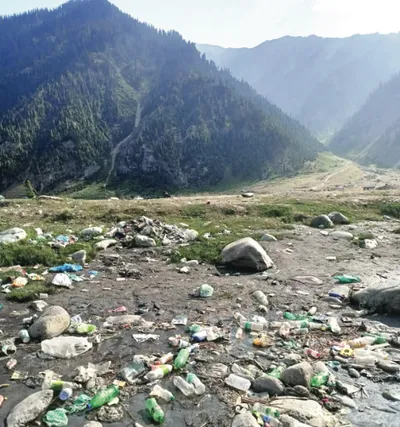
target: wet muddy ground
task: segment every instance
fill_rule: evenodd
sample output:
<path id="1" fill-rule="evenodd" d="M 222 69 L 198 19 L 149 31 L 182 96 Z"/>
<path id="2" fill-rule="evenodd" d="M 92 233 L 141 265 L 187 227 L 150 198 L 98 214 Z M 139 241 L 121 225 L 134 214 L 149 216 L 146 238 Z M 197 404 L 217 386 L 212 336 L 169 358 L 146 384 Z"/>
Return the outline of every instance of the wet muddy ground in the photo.
<path id="1" fill-rule="evenodd" d="M 75 288 L 49 297 L 47 303 L 64 307 L 72 315 L 81 315 L 83 320 L 100 326 L 109 315 L 108 310 L 124 305 L 128 314 L 135 314 L 140 307 L 149 308 L 142 318 L 157 323 L 170 322 L 176 315 L 187 314 L 189 324 L 199 322 L 223 326 L 227 340 L 220 343 L 202 344 L 200 351 L 191 357 L 190 368 L 196 372 L 206 385 L 207 391 L 205 396 L 188 399 L 175 389 L 170 378 L 163 379 L 161 385 L 176 394 L 178 400 L 173 404 L 162 404 L 166 417 L 165 426 L 218 427 L 231 426 L 234 404 L 239 394 L 224 385 L 223 380 L 209 377 L 207 373 L 209 366 L 218 362 L 230 365 L 236 362 L 244 366 L 252 360 L 255 350 L 248 336 L 238 342 L 235 338 L 236 324 L 232 315 L 238 311 L 247 316 L 257 314 L 257 305 L 250 295 L 259 289 L 269 296 L 270 310 L 266 316 L 267 320 L 282 320 L 282 312 L 289 310 L 295 313 L 316 305 L 319 312 L 339 317 L 341 312 L 348 311 L 350 307 L 333 308 L 323 299 L 334 285 L 333 274 L 344 273 L 359 275 L 365 287 L 377 282 L 399 278 L 400 236 L 391 233 L 398 223 L 384 222 L 358 224 L 353 233 L 372 232 L 378 240 L 378 247 L 373 250 L 363 249 L 345 240 L 334 240 L 329 236 L 322 235 L 318 230 L 299 225 L 281 241 L 263 244 L 276 267 L 268 272 L 268 276 L 228 274 L 206 264 L 192 267 L 189 275 L 177 273 L 177 265 L 166 263 L 167 255 L 162 255 L 165 249 L 145 250 L 129 250 L 118 247 L 101 253 L 88 269 L 100 271 L 96 279 L 75 284 Z M 73 371 L 78 366 L 112 360 L 113 374 L 106 377 L 111 384 L 120 368 L 129 365 L 135 354 L 162 354 L 172 350 L 168 345 L 168 337 L 184 332 L 184 327 L 178 326 L 176 330 L 156 329 L 154 333 L 160 335 L 159 342 L 138 344 L 131 338 L 137 328 L 102 334 L 103 341 L 86 354 L 70 360 L 44 360 L 36 356 L 41 344 L 32 342 L 18 347 L 15 357 L 19 362 L 15 369 L 34 377 L 46 369 L 51 369 L 69 379 L 73 378 Z M 400 403 L 386 401 L 381 395 L 385 389 L 400 392 L 400 381 L 375 382 L 363 377 L 357 380 L 350 379 L 346 370 L 335 374 L 345 382 L 364 385 L 371 398 L 367 399 L 356 398 L 359 410 L 344 410 L 344 419 L 358 427 L 399 426 Z M 113 427 L 134 426 L 133 418 L 142 425 L 152 424 L 144 412 L 147 387 L 126 387 L 122 395 L 122 403 L 128 409 L 122 421 L 106 424 Z M 0 383 L 8 383 L 12 385 L 0 391 L 8 399 L 0 410 L 0 424 L 4 425 L 7 414 L 19 401 L 40 388 L 30 389 L 21 381 L 11 381 L 9 371 L 5 368 L 6 360 L 0 362 Z M 5 306 L 0 314 L 3 338 L 16 336 L 22 325 L 22 317 L 10 318 L 11 311 L 24 309 L 29 305 L 6 302 L 2 294 L 0 301 Z M 214 295 L 208 299 L 199 299 L 188 296 L 194 289 L 204 283 L 214 286 Z M 329 333 L 320 333 L 314 341 L 317 350 L 329 350 L 330 343 L 336 339 Z M 324 282 L 320 286 L 300 283 L 290 279 L 299 275 L 315 276 Z M 116 281 L 122 271 L 138 270 L 141 274 L 121 281 Z M 344 338 L 359 335 L 355 324 L 342 329 Z M 379 321 L 400 328 L 399 318 L 382 316 Z M 84 417 L 70 417 L 68 426 L 84 426 Z M 257 363 L 266 368 L 272 363 L 264 357 L 256 356 Z M 337 261 L 327 261 L 330 256 L 337 256 Z M 297 342 L 302 343 L 309 337 L 300 337 Z M 348 231 L 348 225 L 336 228 Z"/>

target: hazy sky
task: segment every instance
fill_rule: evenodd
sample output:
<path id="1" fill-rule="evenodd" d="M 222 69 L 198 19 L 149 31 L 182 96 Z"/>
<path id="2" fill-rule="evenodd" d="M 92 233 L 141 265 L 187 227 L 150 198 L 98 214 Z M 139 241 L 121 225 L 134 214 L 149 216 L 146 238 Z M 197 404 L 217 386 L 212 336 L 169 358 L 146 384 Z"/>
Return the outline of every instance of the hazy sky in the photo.
<path id="1" fill-rule="evenodd" d="M 116 5 L 133 16 L 160 28 L 177 30 L 187 39 L 195 42 L 213 44 L 229 47 L 254 46 L 264 41 L 288 35 L 299 35 L 304 36 L 312 34 L 328 37 L 343 37 L 358 33 L 362 34 L 379 32 L 387 33 L 400 31 L 400 0 L 110 0 Z M 9 14 L 40 7 L 55 7 L 65 2 L 65 0 L 0 0 L 0 15 Z"/>

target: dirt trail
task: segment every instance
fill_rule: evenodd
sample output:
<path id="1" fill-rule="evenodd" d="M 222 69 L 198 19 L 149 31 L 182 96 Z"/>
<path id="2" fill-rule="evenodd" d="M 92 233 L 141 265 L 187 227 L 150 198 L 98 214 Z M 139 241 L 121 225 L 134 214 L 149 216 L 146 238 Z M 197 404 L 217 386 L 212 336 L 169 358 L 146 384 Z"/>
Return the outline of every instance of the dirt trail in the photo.
<path id="1" fill-rule="evenodd" d="M 139 126 L 141 119 L 141 112 L 142 110 L 140 101 L 138 101 L 137 109 L 136 113 L 135 124 L 133 132 L 130 134 L 124 139 L 118 143 L 112 151 L 111 154 L 111 163 L 108 175 L 104 184 L 104 188 L 107 188 L 108 183 L 115 168 L 115 164 L 116 158 L 121 148 L 126 142 L 132 138 L 133 134 L 138 126 Z"/>
<path id="2" fill-rule="evenodd" d="M 336 171 L 332 173 L 331 173 L 327 176 L 325 178 L 322 183 L 314 187 L 313 186 L 313 190 L 319 190 L 323 188 L 333 177 L 339 174 L 343 174 L 344 173 L 351 167 L 352 163 L 348 161 L 347 161 L 345 165 L 343 167 Z"/>

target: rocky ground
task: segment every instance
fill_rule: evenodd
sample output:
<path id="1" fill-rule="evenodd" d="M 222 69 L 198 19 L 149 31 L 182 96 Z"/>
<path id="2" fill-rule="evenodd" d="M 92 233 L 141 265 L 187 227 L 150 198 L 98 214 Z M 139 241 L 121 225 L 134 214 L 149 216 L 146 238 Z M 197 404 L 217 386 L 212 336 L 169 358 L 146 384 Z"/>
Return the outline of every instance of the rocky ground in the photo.
<path id="1" fill-rule="evenodd" d="M 299 427 L 307 426 L 326 427 L 354 425 L 365 427 L 398 425 L 400 390 L 398 364 L 400 360 L 394 344 L 398 343 L 398 334 L 400 306 L 396 299 L 400 291 L 398 285 L 400 236 L 393 232 L 400 226 L 397 220 L 381 216 L 375 221 L 356 221 L 349 225 L 336 225 L 334 230 L 323 230 L 298 223 L 282 231 L 263 229 L 280 235 L 276 242 L 258 239 L 275 266 L 263 272 L 243 272 L 209 263 L 169 263 L 171 257 L 177 259 L 177 250 L 186 255 L 195 243 L 173 238 L 161 247 L 161 236 L 153 236 L 156 247 L 138 248 L 136 240 L 126 247 L 126 236 L 115 235 L 117 244 L 102 251 L 76 275 L 84 277 L 84 281 L 73 283 L 73 288 L 49 296 L 45 301 L 49 305 L 63 307 L 71 317 L 80 316 L 83 322 L 97 325 L 97 332 L 88 339 L 94 343 L 89 351 L 71 359 L 50 358 L 41 352 L 40 336 L 23 345 L 17 339 L 16 365 L 11 371 L 5 367 L 10 357 L 4 357 L 0 369 L 0 384 L 7 384 L 0 391 L 6 398 L 0 413 L 1 422 L 5 423 L 10 410 L 26 397 L 40 390 L 44 371 L 51 370 L 66 380 L 73 381 L 79 366 L 87 367 L 88 363 L 111 362 L 109 371 L 74 393 L 74 398 L 83 392 L 92 396 L 97 389 L 113 383 L 123 368 L 131 364 L 135 355 L 158 357 L 171 351 L 176 355 L 179 350 L 168 345 L 168 338 L 177 335 L 190 336 L 183 326 L 171 325 L 172 320 L 181 314 L 187 317 L 189 325 L 214 326 L 221 336 L 219 340 L 200 343 L 200 348 L 192 353 L 184 372 L 175 372 L 160 380 L 159 384 L 177 397 L 173 403 L 159 402 L 165 413 L 165 426 L 245 426 L 258 425 L 248 412 L 254 404 L 279 410 L 282 426 Z M 98 420 L 108 426 L 152 425 L 144 408 L 152 384 L 122 384 L 119 404 L 98 411 L 69 415 L 69 426 L 84 426 L 87 420 Z M 355 359 L 343 359 L 335 367 L 333 348 L 339 352 L 344 343 L 366 332 L 387 333 L 392 342 L 388 358 L 395 361 L 389 365 L 356 366 L 356 374 L 348 369 Z M 340 325 L 340 333 L 308 328 L 292 328 L 290 336 L 282 338 L 271 322 L 284 322 L 283 313 L 305 314 L 314 306 L 322 323 L 334 317 Z M 29 304 L 8 300 L 3 293 L 0 300 L 4 307 L 1 312 L 2 343 L 17 336 L 23 326 L 23 319 L 36 314 Z M 264 333 L 268 346 L 260 349 L 252 344 L 258 334 L 242 332 L 234 313 L 240 313 L 249 321 L 255 316 L 265 317 Z M 204 394 L 185 397 L 174 385 L 173 378 L 179 375 L 185 378 L 186 370 L 195 372 L 207 388 Z M 366 307 L 350 306 L 350 294 L 360 289 L 390 286 L 381 305 L 376 296 L 360 296 Z M 327 296 L 337 285 L 334 276 L 344 274 L 360 276 L 361 283 L 346 285 L 344 292 L 348 297 L 343 301 Z M 110 315 L 120 316 L 139 314 L 147 323 L 119 326 L 103 326 Z M 329 386 L 310 388 L 310 377 L 326 369 L 337 379 Z M 250 379 L 252 387 L 246 392 L 238 391 L 224 383 L 231 373 Z M 240 237 L 235 230 L 229 235 L 229 221 L 214 218 L 227 231 L 223 241 L 228 243 L 246 235 L 245 229 Z M 203 284 L 210 284 L 215 291 L 210 298 L 192 297 L 193 291 Z M 277 366 L 285 366 L 282 381 L 261 377 Z M 132 335 L 142 333 L 160 335 L 156 341 L 136 342 Z M 255 299 L 253 294 L 259 289 L 269 298 L 266 310 Z M 64 406 L 54 394 L 55 400 L 50 409 Z M 109 313 L 120 306 L 126 307 L 126 313 Z M 308 348 L 316 351 L 318 359 L 305 354 Z M 63 330 L 62 336 L 70 336 L 58 320 L 55 325 Z M 254 237 L 262 228 L 262 224 L 248 233 Z M 50 273 L 46 277 L 50 283 L 55 274 Z M 46 269 L 39 266 L 37 273 L 43 273 Z M 374 314 L 377 307 L 382 315 Z"/>

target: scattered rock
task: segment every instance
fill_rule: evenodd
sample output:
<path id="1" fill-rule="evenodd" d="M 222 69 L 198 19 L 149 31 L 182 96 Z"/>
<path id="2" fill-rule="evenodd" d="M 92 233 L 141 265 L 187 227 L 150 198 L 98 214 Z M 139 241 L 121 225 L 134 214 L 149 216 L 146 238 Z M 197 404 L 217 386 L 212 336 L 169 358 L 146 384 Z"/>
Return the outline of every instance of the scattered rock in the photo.
<path id="1" fill-rule="evenodd" d="M 353 368 L 349 368 L 348 370 L 350 377 L 355 378 L 360 378 L 361 374 L 355 369 Z"/>
<path id="2" fill-rule="evenodd" d="M 266 392 L 271 396 L 275 396 L 282 395 L 284 391 L 284 386 L 280 380 L 272 377 L 265 376 L 261 376 L 254 381 L 252 385 L 253 392 L 259 393 Z"/>
<path id="3" fill-rule="evenodd" d="M 369 239 L 363 239 L 365 240 L 360 240 L 359 246 L 362 248 L 367 249 L 374 249 L 378 247 L 378 243 L 374 238 L 373 240 Z"/>
<path id="4" fill-rule="evenodd" d="M 305 424 L 293 418 L 286 414 L 282 414 L 279 420 L 282 424 L 282 427 L 310 427 L 310 425 L 309 424 Z"/>
<path id="5" fill-rule="evenodd" d="M 281 377 L 281 381 L 287 385 L 291 386 L 301 385 L 309 388 L 311 379 L 313 375 L 313 369 L 310 363 L 306 362 L 303 362 L 292 366 L 288 368 L 282 373 Z"/>
<path id="6" fill-rule="evenodd" d="M 156 247 L 156 243 L 154 239 L 146 236 L 140 235 L 139 234 L 135 236 L 135 245 L 138 247 Z"/>
<path id="7" fill-rule="evenodd" d="M 185 274 L 189 274 L 191 270 L 190 267 L 185 266 L 183 267 L 179 269 L 178 268 L 179 273 Z"/>
<path id="8" fill-rule="evenodd" d="M 283 364 L 284 364 L 289 367 L 297 364 L 301 362 L 302 360 L 302 356 L 299 354 L 295 353 L 291 353 L 284 356 L 286 357 L 282 360 Z"/>
<path id="9" fill-rule="evenodd" d="M 321 215 L 314 218 L 311 223 L 311 227 L 316 228 L 332 228 L 334 225 L 330 218 L 326 215 Z"/>
<path id="10" fill-rule="evenodd" d="M 330 236 L 335 239 L 340 240 L 338 239 L 348 240 L 350 241 L 354 239 L 354 237 L 352 233 L 344 231 L 340 231 L 338 230 L 330 233 Z"/>
<path id="11" fill-rule="evenodd" d="M 400 314 L 400 283 L 396 281 L 388 281 L 384 282 L 380 282 L 360 291 L 353 293 L 351 297 L 351 301 L 356 304 L 371 311 L 378 312 L 384 314 Z"/>
<path id="12" fill-rule="evenodd" d="M 328 216 L 331 221 L 335 224 L 341 225 L 348 224 L 350 223 L 349 219 L 344 215 L 339 212 L 333 212 L 328 215 Z"/>
<path id="13" fill-rule="evenodd" d="M 32 338 L 37 339 L 48 339 L 56 337 L 60 335 L 67 330 L 70 324 L 70 316 L 67 311 L 63 308 L 59 306 L 49 306 L 42 314 L 33 324 L 29 329 L 29 334 Z"/>
<path id="14" fill-rule="evenodd" d="M 87 254 L 86 250 L 80 250 L 76 252 L 70 255 L 70 256 L 72 259 L 76 264 L 84 265 L 86 261 L 87 255 Z"/>
<path id="15" fill-rule="evenodd" d="M 270 234 L 264 234 L 261 239 L 261 241 L 270 242 L 275 242 L 277 241 L 276 237 Z"/>
<path id="16" fill-rule="evenodd" d="M 45 301 L 39 300 L 35 301 L 33 301 L 30 306 L 33 310 L 40 312 L 41 312 L 48 307 L 48 305 Z"/>
<path id="17" fill-rule="evenodd" d="M 246 412 L 240 414 L 235 417 L 232 424 L 232 427 L 259 427 L 259 425 L 256 420 L 250 412 L 246 411 Z"/>
<path id="18" fill-rule="evenodd" d="M 197 260 L 188 260 L 190 261 L 186 261 L 185 264 L 188 266 L 195 266 L 199 265 L 199 261 Z"/>
<path id="19" fill-rule="evenodd" d="M 196 240 L 199 236 L 199 234 L 196 230 L 190 229 L 185 229 L 183 233 L 185 237 L 185 240 L 188 242 Z"/>
<path id="20" fill-rule="evenodd" d="M 322 361 L 318 361 L 313 364 L 313 370 L 314 374 L 317 374 L 323 372 L 329 372 L 329 370 L 327 366 Z"/>
<path id="21" fill-rule="evenodd" d="M 353 399 L 352 399 L 348 396 L 340 395 L 335 396 L 336 401 L 337 400 L 343 405 L 350 408 L 354 409 L 358 409 L 357 405 L 354 401 Z"/>
<path id="22" fill-rule="evenodd" d="M 86 237 L 93 237 L 101 235 L 103 231 L 102 227 L 90 227 L 82 230 L 80 234 Z"/>
<path id="23" fill-rule="evenodd" d="M 392 391 L 387 390 L 383 392 L 382 395 L 385 399 L 392 401 L 396 401 L 400 402 L 400 393 L 399 393 Z"/>
<path id="24" fill-rule="evenodd" d="M 51 390 L 45 390 L 32 394 L 15 406 L 11 411 L 7 418 L 7 427 L 22 427 L 33 421 L 43 413 L 47 408 L 50 404 L 53 398 L 54 392 Z"/>
<path id="25" fill-rule="evenodd" d="M 311 276 L 296 276 L 291 279 L 291 280 L 307 285 L 316 285 L 318 286 L 323 284 L 323 281 L 315 277 Z"/>
<path id="26" fill-rule="evenodd" d="M 114 246 L 117 242 L 116 240 L 112 239 L 104 239 L 95 244 L 95 248 L 99 250 L 104 250 L 108 248 L 109 247 Z"/>
<path id="27" fill-rule="evenodd" d="M 11 228 L 13 229 L 9 229 L 2 232 L 0 232 L 0 244 L 14 243 L 23 240 L 27 238 L 27 234 L 23 229 L 19 228 Z"/>
<path id="28" fill-rule="evenodd" d="M 222 262 L 235 268 L 257 271 L 263 271 L 269 268 L 272 268 L 274 264 L 265 251 L 256 241 L 249 237 L 247 238 L 243 238 L 228 245 L 222 250 L 221 254 Z"/>
<path id="29" fill-rule="evenodd" d="M 377 363 L 378 368 L 379 368 L 388 373 L 395 373 L 399 372 L 400 368 L 400 365 L 399 365 L 396 363 L 384 360 L 379 360 Z"/>

